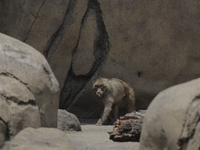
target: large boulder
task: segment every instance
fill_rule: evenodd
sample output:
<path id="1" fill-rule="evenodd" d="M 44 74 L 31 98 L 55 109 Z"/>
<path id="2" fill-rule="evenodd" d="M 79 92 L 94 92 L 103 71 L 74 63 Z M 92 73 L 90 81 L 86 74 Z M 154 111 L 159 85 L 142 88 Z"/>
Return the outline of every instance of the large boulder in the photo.
<path id="1" fill-rule="evenodd" d="M 43 55 L 32 47 L 6 35 L 0 33 L 0 147 L 5 139 L 15 136 L 19 131 L 27 127 L 34 127 L 36 128 L 41 126 L 46 127 L 57 127 L 57 112 L 59 101 L 59 85 L 51 69 Z"/>
<path id="2" fill-rule="evenodd" d="M 200 55 L 199 48 L 200 28 L 198 20 L 200 12 L 199 6 L 200 4 L 199 0 L 134 0 L 125 0 L 121 1 L 117 0 L 53 0 L 49 1 L 33 0 L 24 1 L 18 0 L 5 0 L 0 2 L 0 32 L 7 34 L 27 43 L 34 47 L 44 54 L 52 68 L 62 88 L 60 108 L 65 109 L 73 113 L 79 118 L 86 118 L 95 119 L 100 117 L 102 110 L 99 106 L 94 94 L 91 91 L 91 81 L 99 76 L 109 77 L 117 77 L 129 83 L 135 91 L 136 97 L 136 109 L 145 109 L 156 95 L 158 93 L 168 87 L 180 83 L 199 77 L 200 73 L 199 66 Z"/>
<path id="3" fill-rule="evenodd" d="M 148 108 L 144 119 L 140 141 L 140 150 L 168 150 L 166 149 L 175 150 L 196 150 L 200 149 L 199 141 L 200 133 L 200 121 L 199 123 L 200 117 L 200 78 L 181 84 L 171 87 L 159 93 L 154 99 Z"/>
<path id="4" fill-rule="evenodd" d="M 30 128 L 27 128 L 18 133 L 10 143 L 9 146 L 9 150 L 75 150 L 74 146 L 73 145 L 65 133 L 57 129 L 53 128 L 40 128 L 36 129 L 32 128 L 28 127 Z"/>
<path id="5" fill-rule="evenodd" d="M 16 103 L 20 104 L 19 99 L 25 99 L 24 103 L 30 103 L 35 100 L 37 105 L 39 109 L 41 120 L 41 126 L 56 127 L 57 125 L 57 112 L 59 101 L 59 85 L 49 65 L 43 55 L 32 47 L 6 35 L 0 33 L 0 75 L 2 79 L 6 77 L 7 80 L 17 80 L 14 82 L 18 82 L 22 84 L 21 86 L 23 86 L 21 92 L 18 86 L 12 86 L 7 83 L 7 86 L 4 87 L 3 79 L 2 80 L 2 88 L 1 86 L 2 91 L 0 94 L 4 97 L 9 97 L 13 98 Z M 10 91 L 5 91 L 7 90 L 3 88 L 11 88 Z M 30 92 L 28 93 L 22 90 L 25 89 Z M 24 93 L 24 95 L 18 93 L 20 92 Z M 11 93 L 13 89 L 14 93 Z M 6 94 L 4 93 L 9 92 Z"/>

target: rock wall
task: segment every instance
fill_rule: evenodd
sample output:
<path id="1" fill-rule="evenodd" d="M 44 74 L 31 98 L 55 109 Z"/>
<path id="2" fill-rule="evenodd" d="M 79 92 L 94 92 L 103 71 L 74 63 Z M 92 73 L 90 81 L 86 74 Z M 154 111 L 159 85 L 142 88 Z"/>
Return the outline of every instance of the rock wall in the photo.
<path id="1" fill-rule="evenodd" d="M 62 88 L 60 99 L 60 108 L 64 108 L 70 112 L 74 113 L 80 118 L 98 118 L 102 111 L 91 89 L 91 81 L 99 76 L 108 77 L 117 77 L 131 84 L 136 94 L 136 109 L 145 109 L 157 93 L 170 86 L 199 77 L 200 73 L 199 67 L 200 53 L 199 48 L 200 28 L 199 24 L 200 10 L 200 1 L 196 0 L 168 0 L 164 1 L 158 0 L 133 0 L 125 0 L 121 1 L 115 0 L 41 0 L 4 0 L 0 2 L 0 32 L 7 34 L 27 43 L 40 51 L 47 59 Z"/>

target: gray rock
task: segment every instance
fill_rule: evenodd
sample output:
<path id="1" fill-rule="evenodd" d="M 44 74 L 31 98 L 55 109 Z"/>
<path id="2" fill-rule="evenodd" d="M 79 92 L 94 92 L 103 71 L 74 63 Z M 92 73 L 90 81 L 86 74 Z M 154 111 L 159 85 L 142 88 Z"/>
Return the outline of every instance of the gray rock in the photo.
<path id="1" fill-rule="evenodd" d="M 200 148 L 199 144 L 200 126 L 199 117 L 200 119 L 200 78 L 181 84 L 171 87 L 159 93 L 154 99 L 148 108 L 144 120 L 140 141 L 140 150 L 159 150 L 163 149 L 163 150 L 167 149 L 174 150 L 196 150 Z"/>
<path id="2" fill-rule="evenodd" d="M 37 104 L 36 106 L 36 101 L 34 95 L 30 92 L 28 88 L 18 80 L 12 77 L 13 76 L 8 76 L 0 75 L 0 85 L 4 85 L 0 87 L 0 118 L 4 121 L 1 123 L 5 123 L 6 127 L 6 128 L 9 132 L 7 136 L 11 137 L 15 135 L 21 130 L 27 127 L 40 127 L 41 125 L 41 120 L 39 110 Z"/>
<path id="3" fill-rule="evenodd" d="M 77 131 L 81 131 L 81 127 L 80 123 L 78 119 L 75 115 L 70 113 L 65 110 L 58 109 L 58 121 L 57 128 L 63 131 L 69 131 L 73 130 Z"/>
<path id="4" fill-rule="evenodd" d="M 2 146 L 4 142 L 5 138 L 11 138 L 17 134 L 18 132 L 27 127 L 33 127 L 37 128 L 41 126 L 53 127 L 57 127 L 57 112 L 59 100 L 59 85 L 46 60 L 38 51 L 31 47 L 15 39 L 0 33 L 0 128 L 0 146 Z"/>
<path id="5" fill-rule="evenodd" d="M 10 143 L 9 148 L 9 150 L 50 150 L 75 150 L 75 149 L 71 142 L 65 133 L 57 129 L 53 128 L 40 128 L 36 129 L 32 128 L 29 127 L 19 132 Z"/>
<path id="6" fill-rule="evenodd" d="M 20 41 L 0 33 L 0 74 L 1 78 L 5 78 L 8 80 L 13 80 L 8 82 L 6 86 L 0 86 L 1 92 L 1 97 L 8 99 L 12 99 L 12 101 L 19 105 L 22 100 L 22 104 L 31 103 L 36 103 L 39 109 L 41 120 L 41 126 L 57 127 L 57 112 L 59 100 L 59 85 L 51 69 L 43 55 L 36 50 L 30 46 L 21 42 Z M 9 82 L 14 82 L 12 83 L 19 82 L 15 84 L 22 84 L 21 87 L 9 85 Z M 0 81 L 4 83 L 3 79 Z M 9 89 L 8 92 L 5 88 Z"/>

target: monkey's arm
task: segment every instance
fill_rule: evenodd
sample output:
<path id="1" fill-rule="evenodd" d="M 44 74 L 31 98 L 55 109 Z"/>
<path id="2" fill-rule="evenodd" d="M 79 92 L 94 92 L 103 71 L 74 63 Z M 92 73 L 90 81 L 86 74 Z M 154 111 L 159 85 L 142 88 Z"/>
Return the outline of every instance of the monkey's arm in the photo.
<path id="1" fill-rule="evenodd" d="M 107 119 L 112 109 L 112 104 L 113 106 L 112 100 L 107 99 L 106 101 L 105 99 L 104 106 L 104 110 L 101 117 L 96 124 L 97 125 L 102 125 Z"/>

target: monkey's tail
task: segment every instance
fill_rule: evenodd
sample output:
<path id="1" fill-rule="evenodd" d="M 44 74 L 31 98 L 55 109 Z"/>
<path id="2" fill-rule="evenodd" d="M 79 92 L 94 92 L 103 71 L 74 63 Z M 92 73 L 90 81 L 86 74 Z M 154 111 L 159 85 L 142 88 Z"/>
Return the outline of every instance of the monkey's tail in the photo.
<path id="1" fill-rule="evenodd" d="M 122 82 L 123 85 L 125 89 L 126 97 L 125 97 L 127 104 L 127 110 L 129 113 L 134 111 L 135 109 L 135 95 L 133 90 L 131 86 L 124 82 Z"/>
<path id="2" fill-rule="evenodd" d="M 135 97 L 133 89 L 130 87 L 129 88 L 129 94 L 127 96 L 127 106 L 128 112 L 133 112 L 135 109 Z"/>

